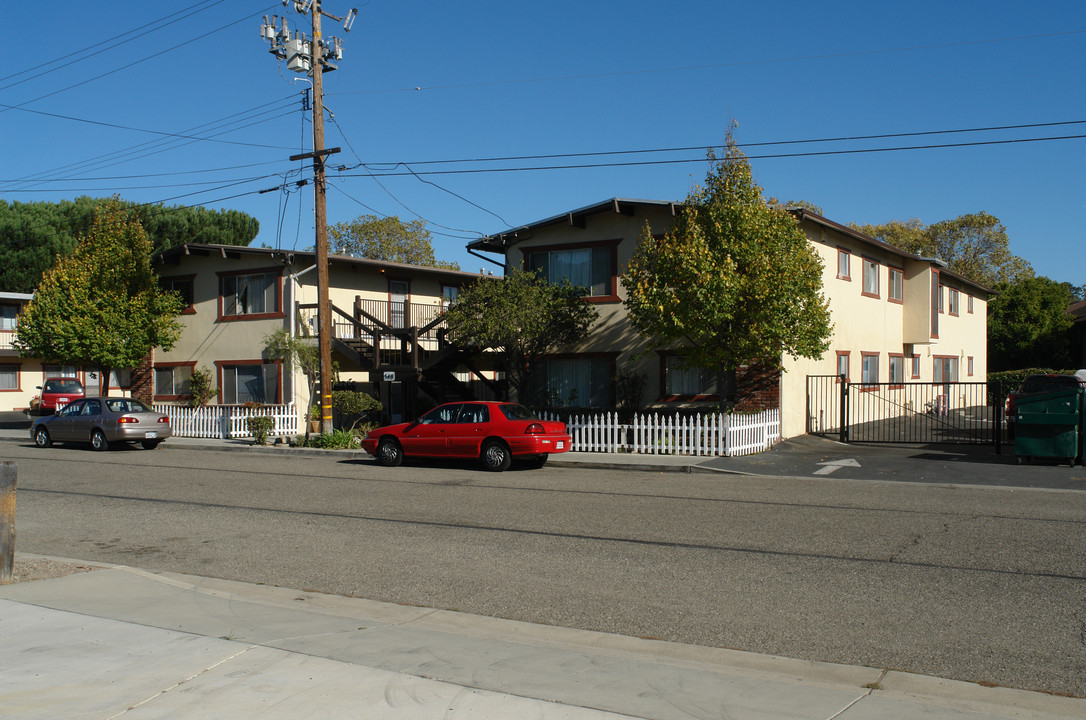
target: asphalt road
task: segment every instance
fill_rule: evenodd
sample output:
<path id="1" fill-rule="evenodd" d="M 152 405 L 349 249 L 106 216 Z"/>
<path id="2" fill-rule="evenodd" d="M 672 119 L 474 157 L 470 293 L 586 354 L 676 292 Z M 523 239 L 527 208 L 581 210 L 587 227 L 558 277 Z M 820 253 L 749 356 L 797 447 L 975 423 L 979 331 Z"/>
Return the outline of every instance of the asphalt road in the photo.
<path id="1" fill-rule="evenodd" d="M 38 449 L 6 440 L 0 452 L 18 464 L 17 547 L 21 551 L 182 572 L 545 623 L 825 661 L 890 668 L 978 682 L 1086 696 L 1086 491 L 885 482 L 832 477 L 798 478 L 552 468 L 486 474 L 463 464 L 380 469 L 371 462 L 277 455 L 164 448 L 151 452 L 125 448 L 100 455 L 81 448 Z"/>

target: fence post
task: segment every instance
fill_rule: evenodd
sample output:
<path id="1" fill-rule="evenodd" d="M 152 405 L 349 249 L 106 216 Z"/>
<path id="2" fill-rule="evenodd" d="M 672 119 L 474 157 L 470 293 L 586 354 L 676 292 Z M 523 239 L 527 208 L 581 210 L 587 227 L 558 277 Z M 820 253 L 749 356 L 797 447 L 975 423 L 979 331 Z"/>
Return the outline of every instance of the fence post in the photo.
<path id="1" fill-rule="evenodd" d="M 846 375 L 842 374 L 839 376 L 841 393 L 840 402 L 840 442 L 844 443 L 848 443 L 848 384 Z"/>
<path id="2" fill-rule="evenodd" d="M 12 583 L 15 539 L 15 517 L 17 465 L 6 461 L 0 464 L 0 585 Z"/>

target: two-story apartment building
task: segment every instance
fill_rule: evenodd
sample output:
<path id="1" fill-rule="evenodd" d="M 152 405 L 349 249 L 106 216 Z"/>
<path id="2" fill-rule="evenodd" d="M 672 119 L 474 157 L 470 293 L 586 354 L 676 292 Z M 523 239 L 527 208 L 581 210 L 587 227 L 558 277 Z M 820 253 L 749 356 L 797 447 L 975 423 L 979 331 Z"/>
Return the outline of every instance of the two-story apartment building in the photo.
<path id="1" fill-rule="evenodd" d="M 643 379 L 643 406 L 662 409 L 715 408 L 723 392 L 739 410 L 781 407 L 783 437 L 806 433 L 809 417 L 806 394 L 808 375 L 839 375 L 871 383 L 918 381 L 937 383 L 986 378 L 986 306 L 989 290 L 948 271 L 940 260 L 918 257 L 803 209 L 793 213 L 823 263 L 823 289 L 831 308 L 834 329 L 828 352 L 815 360 L 785 358 L 781 372 L 759 366 L 743 367 L 719 389 L 715 373 L 685 366 L 678 347 L 652 347 L 629 323 L 622 301 L 625 293 L 619 281 L 647 221 L 655 235 L 671 230 L 681 205 L 668 202 L 614 198 L 477 240 L 468 248 L 503 255 L 506 268 L 523 267 L 542 270 L 551 281 L 567 278 L 586 289 L 587 300 L 597 305 L 601 315 L 585 342 L 547 358 L 540 375 L 550 394 L 571 405 L 610 408 L 619 403 L 623 376 Z"/>
<path id="2" fill-rule="evenodd" d="M 152 394 L 156 402 L 182 401 L 188 396 L 191 374 L 198 368 L 211 371 L 218 391 L 214 404 L 242 404 L 248 402 L 272 404 L 297 403 L 302 415 L 311 401 L 305 374 L 266 354 L 266 338 L 279 328 L 317 343 L 317 276 L 314 253 L 246 247 L 190 244 L 173 248 L 156 257 L 155 268 L 164 287 L 180 292 L 188 304 L 181 317 L 184 328 L 178 343 L 169 350 L 156 349 L 150 359 L 153 387 L 133 390 L 142 395 Z M 332 354 L 340 382 L 351 382 L 382 400 L 390 420 L 416 415 L 422 405 L 481 394 L 495 375 L 445 342 L 442 312 L 463 286 L 484 276 L 471 273 L 340 256 L 329 257 L 329 296 L 332 308 Z"/>

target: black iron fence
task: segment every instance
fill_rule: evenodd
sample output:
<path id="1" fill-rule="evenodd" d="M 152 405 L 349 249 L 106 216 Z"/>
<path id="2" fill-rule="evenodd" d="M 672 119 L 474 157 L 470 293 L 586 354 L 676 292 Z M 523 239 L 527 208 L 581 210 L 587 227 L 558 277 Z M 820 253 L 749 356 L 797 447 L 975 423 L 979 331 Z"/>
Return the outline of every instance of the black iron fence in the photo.
<path id="1" fill-rule="evenodd" d="M 996 385 L 985 382 L 932 383 L 928 382 L 894 383 L 852 383 L 839 376 L 808 376 L 807 399 L 807 433 L 832 436 L 844 442 L 990 444 L 1001 447 L 1004 396 Z"/>

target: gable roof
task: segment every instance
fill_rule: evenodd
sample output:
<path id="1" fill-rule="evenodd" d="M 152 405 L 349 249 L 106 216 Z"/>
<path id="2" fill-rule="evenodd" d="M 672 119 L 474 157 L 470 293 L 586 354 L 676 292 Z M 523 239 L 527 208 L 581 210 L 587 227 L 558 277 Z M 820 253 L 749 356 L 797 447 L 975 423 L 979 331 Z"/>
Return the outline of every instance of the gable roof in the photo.
<path id="1" fill-rule="evenodd" d="M 184 244 L 165 251 L 155 256 L 154 261 L 158 264 L 177 264 L 186 256 L 212 257 L 217 256 L 224 260 L 235 260 L 243 257 L 264 256 L 270 261 L 288 267 L 305 263 L 312 264 L 316 262 L 316 253 L 311 251 L 299 251 L 212 244 Z M 394 270 L 405 274 L 430 275 L 463 281 L 487 276 L 482 274 L 402 263 L 390 262 L 340 255 L 329 255 L 329 263 L 371 269 L 377 271 L 385 271 Z"/>
<path id="2" fill-rule="evenodd" d="M 682 203 L 668 201 L 644 200 L 616 197 L 532 223 L 481 238 L 467 245 L 469 249 L 504 254 L 510 247 L 533 236 L 535 231 L 554 225 L 563 224 L 573 227 L 585 228 L 584 219 L 589 216 L 608 212 L 633 216 L 638 207 L 667 208 L 673 217 L 682 210 Z M 926 258 L 901 249 L 842 224 L 835 222 L 804 208 L 788 208 L 799 222 L 808 221 L 843 234 L 861 243 L 881 250 L 906 260 L 926 263 L 939 267 L 941 276 L 948 277 L 988 295 L 995 294 L 992 289 L 946 269 L 946 263 L 936 258 Z"/>

